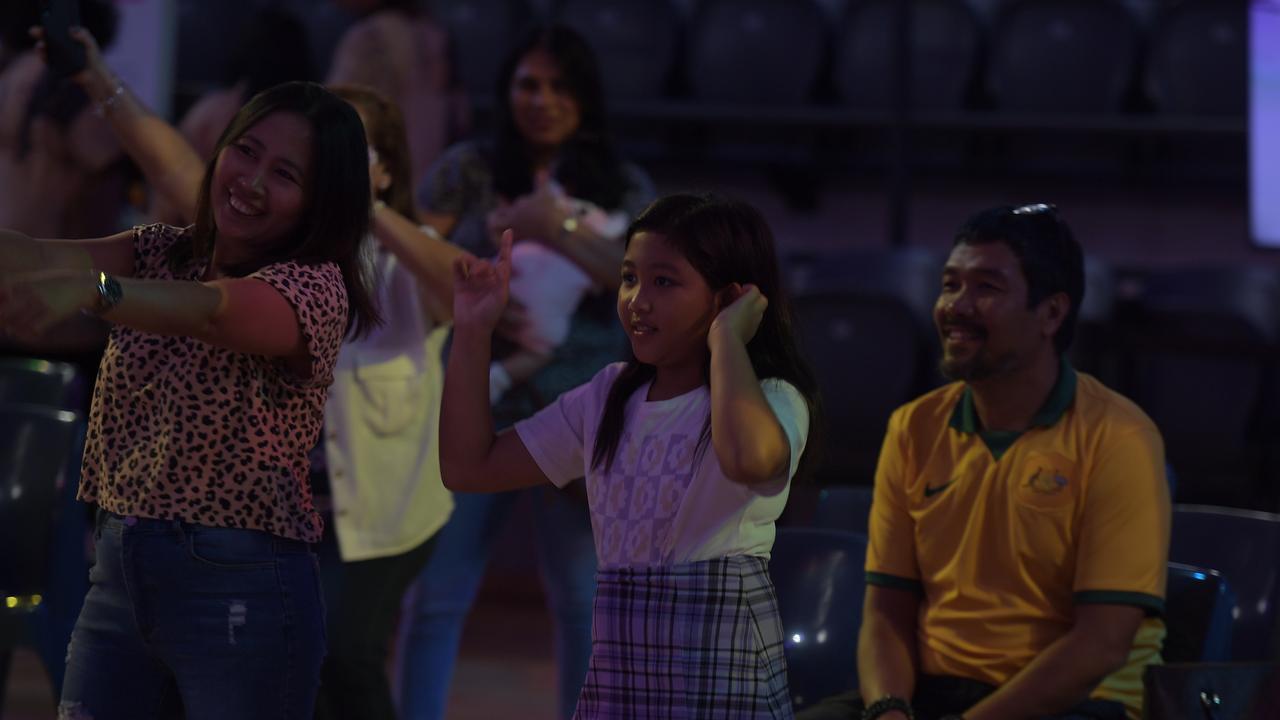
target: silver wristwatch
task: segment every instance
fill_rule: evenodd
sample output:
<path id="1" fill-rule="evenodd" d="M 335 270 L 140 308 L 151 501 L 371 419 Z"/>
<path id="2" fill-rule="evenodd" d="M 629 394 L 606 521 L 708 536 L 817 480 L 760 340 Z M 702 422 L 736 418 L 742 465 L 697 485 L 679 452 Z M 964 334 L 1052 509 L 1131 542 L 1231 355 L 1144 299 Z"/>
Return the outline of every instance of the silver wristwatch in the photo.
<path id="1" fill-rule="evenodd" d="M 99 271 L 97 275 L 97 282 L 96 286 L 97 296 L 92 306 L 85 310 L 86 314 L 100 316 L 111 310 L 119 304 L 123 297 L 123 290 L 118 280 L 105 272 Z"/>

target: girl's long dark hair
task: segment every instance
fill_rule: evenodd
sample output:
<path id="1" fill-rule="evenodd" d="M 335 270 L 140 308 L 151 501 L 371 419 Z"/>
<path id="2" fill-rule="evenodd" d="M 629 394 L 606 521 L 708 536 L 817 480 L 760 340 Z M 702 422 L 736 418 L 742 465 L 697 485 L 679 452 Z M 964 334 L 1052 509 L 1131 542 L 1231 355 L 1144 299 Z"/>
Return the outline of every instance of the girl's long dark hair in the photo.
<path id="1" fill-rule="evenodd" d="M 746 348 L 757 378 L 774 378 L 791 383 L 805 399 L 810 413 L 809 437 L 796 476 L 801 477 L 812 467 L 818 452 L 820 401 L 814 376 L 797 349 L 790 303 L 782 285 L 773 236 L 763 216 L 749 204 L 708 195 L 677 194 L 658 199 L 639 215 L 627 230 L 626 243 L 642 231 L 662 236 L 667 244 L 684 256 L 715 293 L 733 283 L 756 285 L 769 302 L 757 331 Z M 602 465 L 608 473 L 619 445 L 625 420 L 625 406 L 632 395 L 655 376 L 656 368 L 632 358 L 615 380 L 608 395 L 593 449 L 592 468 Z M 709 437 L 709 415 L 699 445 Z"/>
<path id="2" fill-rule="evenodd" d="M 496 91 L 496 137 L 493 151 L 494 185 L 500 195 L 512 199 L 533 192 L 533 161 L 530 147 L 517 128 L 510 103 L 511 83 L 520 61 L 533 50 L 542 49 L 553 58 L 569 91 L 579 104 L 580 120 L 578 130 L 559 148 L 554 177 L 570 194 L 609 210 L 620 207 L 628 186 L 621 161 L 607 128 L 607 118 L 601 81 L 594 53 L 584 38 L 565 25 L 553 24 L 533 28 L 514 46 L 502 64 Z"/>
<path id="3" fill-rule="evenodd" d="M 279 85 L 253 97 L 234 117 L 218 141 L 201 183 L 194 226 L 189 241 L 176 243 L 170 247 L 167 259 L 172 270 L 179 272 L 193 262 L 208 262 L 213 254 L 216 231 L 211 202 L 212 177 L 222 151 L 265 117 L 277 112 L 292 113 L 303 117 L 311 127 L 311 170 L 306 186 L 306 208 L 294 232 L 251 261 L 222 269 L 232 276 L 245 276 L 269 264 L 291 260 L 304 264 L 335 263 L 340 268 L 348 297 L 347 333 L 359 336 L 382 322 L 373 298 L 369 264 L 364 260 L 371 208 L 367 147 L 363 125 L 354 107 L 316 83 L 292 82 Z"/>

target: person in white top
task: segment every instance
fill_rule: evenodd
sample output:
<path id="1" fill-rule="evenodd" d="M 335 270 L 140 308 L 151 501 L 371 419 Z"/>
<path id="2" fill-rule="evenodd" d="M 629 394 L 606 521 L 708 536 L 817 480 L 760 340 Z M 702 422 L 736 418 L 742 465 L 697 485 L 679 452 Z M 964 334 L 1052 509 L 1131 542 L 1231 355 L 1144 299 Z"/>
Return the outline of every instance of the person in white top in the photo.
<path id="1" fill-rule="evenodd" d="M 747 205 L 710 196 L 674 195 L 655 201 L 627 230 L 617 314 L 629 337 L 634 360 L 610 365 L 507 433 L 494 434 L 487 389 L 492 334 L 509 296 L 512 232 L 504 233 L 496 261 L 465 258 L 454 263 L 454 332 L 442 400 L 441 467 L 445 485 L 456 492 L 494 492 L 548 483 L 562 485 L 585 474 L 599 567 L 590 666 L 575 712 L 575 718 L 703 717 L 730 707 L 734 718 L 792 718 L 778 610 L 766 567 L 777 520 L 802 461 L 817 400 L 816 384 L 797 351 L 770 230 L 760 213 Z"/>
<path id="2" fill-rule="evenodd" d="M 441 354 L 451 317 L 451 263 L 465 252 L 418 227 L 414 220 L 411 162 L 403 117 L 395 104 L 368 87 L 333 85 L 331 90 L 356 108 L 364 125 L 370 153 L 370 185 L 375 198 L 372 231 L 377 249 L 370 261 L 385 323 L 365 337 L 347 339 L 339 354 L 325 412 L 324 460 L 333 506 L 331 538 L 336 537 L 340 567 L 332 562 L 332 551 L 322 544 L 320 556 L 327 603 L 329 644 L 317 706 L 317 719 L 393 720 L 397 717 L 385 668 L 391 637 L 403 593 L 431 557 L 433 537 L 449 518 L 454 502 L 440 479 L 437 438 L 443 368 Z"/>

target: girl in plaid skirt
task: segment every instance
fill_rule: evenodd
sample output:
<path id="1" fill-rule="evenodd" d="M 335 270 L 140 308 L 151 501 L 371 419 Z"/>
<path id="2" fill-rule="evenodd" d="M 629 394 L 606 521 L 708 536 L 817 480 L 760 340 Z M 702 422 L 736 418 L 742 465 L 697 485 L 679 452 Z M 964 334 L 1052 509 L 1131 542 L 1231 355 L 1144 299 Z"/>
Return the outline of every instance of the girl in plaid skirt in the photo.
<path id="1" fill-rule="evenodd" d="M 487 388 L 492 336 L 507 303 L 512 233 L 505 233 L 494 261 L 464 257 L 455 262 L 454 335 L 445 381 L 440 441 L 443 480 L 454 491 L 495 492 L 551 482 L 560 487 L 585 476 L 600 569 L 594 610 L 592 658 L 575 718 L 792 718 L 778 609 L 766 567 L 775 527 L 806 447 L 817 388 L 796 348 L 770 230 L 759 212 L 744 204 L 708 196 L 678 195 L 657 200 L 628 228 L 616 310 L 635 357 L 612 365 L 508 432 L 494 435 Z"/>

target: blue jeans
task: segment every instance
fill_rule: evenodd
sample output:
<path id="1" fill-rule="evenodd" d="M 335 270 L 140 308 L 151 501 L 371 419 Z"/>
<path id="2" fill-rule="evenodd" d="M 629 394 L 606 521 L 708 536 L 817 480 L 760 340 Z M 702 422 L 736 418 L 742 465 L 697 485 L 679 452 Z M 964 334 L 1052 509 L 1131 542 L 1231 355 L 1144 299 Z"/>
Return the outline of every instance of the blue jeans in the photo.
<path id="1" fill-rule="evenodd" d="M 179 521 L 125 517 L 103 512 L 96 527 L 96 561 L 90 572 L 90 588 L 69 645 L 59 718 L 146 720 L 185 716 L 186 720 L 269 719 L 311 720 L 325 647 L 323 606 L 315 556 L 306 544 L 254 530 L 207 527 Z"/>
<path id="2" fill-rule="evenodd" d="M 491 547 L 511 509 L 522 494 L 530 493 L 534 510 L 536 546 L 542 581 L 555 625 L 555 652 L 558 670 L 558 698 L 560 715 L 568 719 L 574 710 L 590 659 L 592 607 L 595 588 L 596 559 L 587 503 L 551 486 L 498 494 L 456 494 L 453 515 L 436 537 L 435 550 L 406 601 L 401 641 L 400 707 L 402 720 L 438 720 L 443 717 L 464 622 L 477 593 Z"/>

